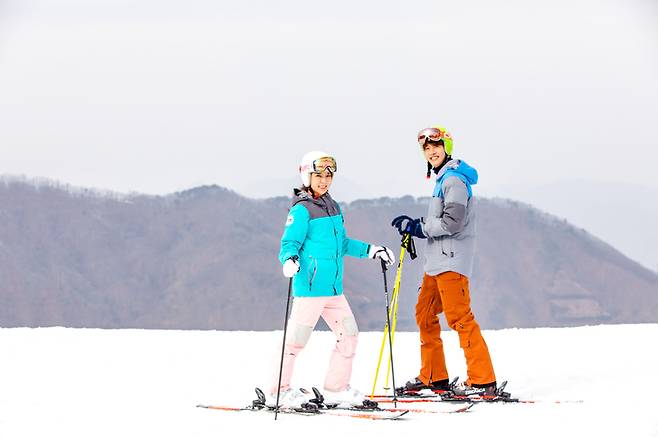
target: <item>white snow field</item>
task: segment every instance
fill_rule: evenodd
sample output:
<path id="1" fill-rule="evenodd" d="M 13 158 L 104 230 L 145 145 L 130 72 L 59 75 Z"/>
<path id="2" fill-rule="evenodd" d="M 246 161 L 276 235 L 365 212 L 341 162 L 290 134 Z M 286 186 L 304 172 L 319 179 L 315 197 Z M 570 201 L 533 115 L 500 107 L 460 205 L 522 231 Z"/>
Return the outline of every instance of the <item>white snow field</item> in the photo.
<path id="1" fill-rule="evenodd" d="M 484 331 L 499 380 L 509 380 L 508 390 L 517 397 L 540 401 L 534 404 L 481 404 L 462 414 L 408 414 L 404 420 L 382 421 L 326 416 L 307 417 L 281 414 L 276 422 L 271 413 L 225 412 L 196 408 L 197 403 L 247 405 L 254 397 L 253 386 L 264 385 L 279 359 L 282 332 L 159 331 L 52 328 L 0 328 L 0 438 L 42 437 L 155 437 L 162 438 L 243 436 L 272 437 L 304 436 L 309 437 L 339 436 L 344 437 L 424 436 L 579 437 L 658 437 L 658 324 Z M 299 358 L 293 383 L 300 386 L 321 386 L 334 340 L 330 332 L 315 332 Z M 351 384 L 365 392 L 371 388 L 382 333 L 362 333 Z M 398 385 L 418 374 L 418 333 L 397 333 L 395 351 L 396 376 Z M 455 332 L 444 332 L 450 374 L 465 377 L 465 365 Z M 551 403 L 557 400 L 583 403 Z"/>

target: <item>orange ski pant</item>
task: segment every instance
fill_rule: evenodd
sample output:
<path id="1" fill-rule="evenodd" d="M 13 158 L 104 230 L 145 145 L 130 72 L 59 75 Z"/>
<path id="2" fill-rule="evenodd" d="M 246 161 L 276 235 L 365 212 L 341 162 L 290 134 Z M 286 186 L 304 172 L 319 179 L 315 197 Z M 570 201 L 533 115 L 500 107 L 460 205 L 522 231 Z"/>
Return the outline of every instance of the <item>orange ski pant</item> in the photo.
<path id="1" fill-rule="evenodd" d="M 460 344 L 465 356 L 467 367 L 468 384 L 477 384 L 482 385 L 492 383 L 496 380 L 489 352 L 479 326 L 475 320 L 470 305 L 469 283 L 467 277 L 455 272 L 445 272 L 435 276 L 424 275 L 416 307 L 416 319 L 420 332 L 421 348 L 421 369 L 418 378 L 425 384 L 432 382 L 444 380 L 449 378 L 446 366 L 443 345 L 440 335 L 441 331 L 438 315 L 443 312 L 450 327 L 458 333 Z"/>

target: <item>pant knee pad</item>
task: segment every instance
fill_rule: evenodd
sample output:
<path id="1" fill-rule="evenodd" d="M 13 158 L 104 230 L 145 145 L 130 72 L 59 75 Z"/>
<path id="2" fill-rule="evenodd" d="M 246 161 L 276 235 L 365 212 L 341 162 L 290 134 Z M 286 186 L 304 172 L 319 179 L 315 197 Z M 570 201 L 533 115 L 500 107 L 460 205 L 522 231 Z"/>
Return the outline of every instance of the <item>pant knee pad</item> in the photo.
<path id="1" fill-rule="evenodd" d="M 307 343 L 313 331 L 313 327 L 300 324 L 290 321 L 289 325 L 288 333 L 286 337 L 286 343 L 297 346 L 304 347 Z"/>
<path id="2" fill-rule="evenodd" d="M 345 318 L 344 318 L 342 322 L 342 323 L 344 330 L 344 334 L 347 336 L 357 336 L 359 332 L 357 324 L 355 319 L 354 316 L 349 316 Z"/>

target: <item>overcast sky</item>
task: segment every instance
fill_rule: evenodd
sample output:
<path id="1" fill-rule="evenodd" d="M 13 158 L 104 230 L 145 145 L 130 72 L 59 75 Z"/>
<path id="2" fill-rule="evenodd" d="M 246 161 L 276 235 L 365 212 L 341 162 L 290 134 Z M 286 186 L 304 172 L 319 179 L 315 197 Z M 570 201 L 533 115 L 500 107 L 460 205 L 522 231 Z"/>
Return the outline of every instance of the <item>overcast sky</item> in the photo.
<path id="1" fill-rule="evenodd" d="M 206 184 L 220 184 L 252 197 L 287 195 L 287 185 L 297 184 L 296 165 L 305 151 L 320 148 L 337 156 L 339 169 L 334 188 L 348 199 L 377 196 L 428 195 L 431 191 L 424 179 L 425 166 L 415 140 L 418 129 L 434 123 L 446 125 L 455 139 L 455 154 L 479 169 L 481 194 L 506 196 L 510 187 L 557 183 L 568 180 L 633 183 L 658 190 L 658 6 L 654 0 L 448 1 L 334 1 L 96 0 L 0 0 L 0 173 L 45 177 L 76 185 L 126 192 L 162 194 Z"/>

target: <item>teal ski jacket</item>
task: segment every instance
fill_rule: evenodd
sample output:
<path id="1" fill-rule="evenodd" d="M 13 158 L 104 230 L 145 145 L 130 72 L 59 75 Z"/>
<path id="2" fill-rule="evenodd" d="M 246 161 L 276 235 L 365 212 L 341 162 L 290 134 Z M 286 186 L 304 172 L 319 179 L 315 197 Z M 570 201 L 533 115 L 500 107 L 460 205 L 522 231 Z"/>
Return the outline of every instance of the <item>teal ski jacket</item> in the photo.
<path id="1" fill-rule="evenodd" d="M 287 217 L 286 224 L 281 240 L 279 259 L 282 264 L 291 257 L 297 256 L 300 264 L 300 270 L 293 278 L 293 297 L 314 297 L 339 295 L 343 293 L 343 257 L 347 255 L 359 258 L 367 258 L 370 246 L 368 243 L 349 238 L 344 227 L 344 219 L 338 203 L 327 193 L 319 198 L 314 198 L 306 191 L 295 189 L 291 208 Z"/>

